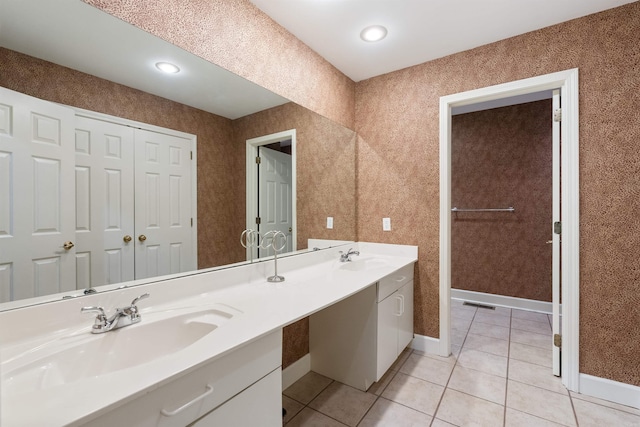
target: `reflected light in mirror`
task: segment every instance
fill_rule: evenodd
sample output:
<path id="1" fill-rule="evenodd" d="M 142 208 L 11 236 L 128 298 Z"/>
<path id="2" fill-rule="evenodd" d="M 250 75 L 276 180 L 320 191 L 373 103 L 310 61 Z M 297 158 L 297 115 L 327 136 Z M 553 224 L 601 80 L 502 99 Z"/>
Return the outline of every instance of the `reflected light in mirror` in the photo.
<path id="1" fill-rule="evenodd" d="M 180 72 L 180 68 L 176 65 L 168 62 L 159 62 L 155 64 L 156 68 L 157 68 L 161 71 L 168 74 L 175 74 L 179 72 Z"/>

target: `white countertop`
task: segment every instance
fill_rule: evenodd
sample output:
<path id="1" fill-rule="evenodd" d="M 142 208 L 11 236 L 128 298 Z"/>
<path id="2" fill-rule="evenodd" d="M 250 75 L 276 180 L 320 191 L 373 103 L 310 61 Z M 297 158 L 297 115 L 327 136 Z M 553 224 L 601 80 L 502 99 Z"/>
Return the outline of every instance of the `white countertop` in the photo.
<path id="1" fill-rule="evenodd" d="M 94 317 L 80 313 L 80 306 L 101 305 L 109 309 L 124 305 L 139 294 L 149 291 L 151 298 L 139 302 L 143 322 L 126 328 L 139 327 L 170 310 L 187 310 L 212 307 L 218 304 L 227 305 L 241 312 L 206 336 L 180 351 L 139 365 L 100 376 L 85 378 L 66 385 L 61 385 L 23 394 L 14 394 L 0 384 L 1 401 L 0 418 L 2 426 L 81 425 L 137 397 L 257 339 L 363 290 L 398 269 L 417 261 L 417 246 L 375 244 L 359 242 L 350 246 L 362 253 L 361 258 L 354 256 L 354 262 L 371 257 L 385 261 L 358 272 L 340 267 L 338 252 L 345 246 L 278 259 L 278 273 L 287 279 L 281 283 L 268 283 L 265 278 L 273 274 L 273 262 L 263 262 L 221 270 L 85 297 L 0 313 L 0 339 L 3 345 L 0 355 L 0 373 L 5 381 L 9 372 L 24 356 L 59 346 L 62 339 L 89 334 Z M 114 332 L 92 336 L 92 340 Z M 148 339 L 163 339 L 159 336 Z"/>

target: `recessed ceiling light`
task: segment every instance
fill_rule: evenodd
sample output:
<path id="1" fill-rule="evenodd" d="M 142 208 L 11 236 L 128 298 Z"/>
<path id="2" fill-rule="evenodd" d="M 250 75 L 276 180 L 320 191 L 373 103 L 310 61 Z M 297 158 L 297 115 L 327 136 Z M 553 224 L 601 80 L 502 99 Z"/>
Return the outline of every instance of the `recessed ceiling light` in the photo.
<path id="1" fill-rule="evenodd" d="M 360 36 L 364 41 L 371 42 L 379 41 L 385 38 L 387 34 L 387 30 L 384 26 L 378 25 L 374 25 L 364 28 L 360 34 Z"/>
<path id="2" fill-rule="evenodd" d="M 155 64 L 158 69 L 166 73 L 174 74 L 179 72 L 180 68 L 177 66 L 171 63 L 165 62 L 159 62 Z"/>

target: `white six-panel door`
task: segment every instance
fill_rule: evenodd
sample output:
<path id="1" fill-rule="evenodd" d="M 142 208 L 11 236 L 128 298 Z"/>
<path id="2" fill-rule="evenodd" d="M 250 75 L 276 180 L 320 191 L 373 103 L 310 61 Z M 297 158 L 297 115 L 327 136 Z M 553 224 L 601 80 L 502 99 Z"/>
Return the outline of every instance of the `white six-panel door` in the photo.
<path id="1" fill-rule="evenodd" d="M 75 249 L 72 245 L 75 240 L 74 207 L 74 112 L 70 109 L 0 87 L 0 302 L 45 295 L 75 289 Z"/>
<path id="2" fill-rule="evenodd" d="M 281 152 L 264 147 L 259 147 L 259 153 L 261 160 L 259 167 L 259 215 L 261 219 L 260 230 L 261 234 L 274 230 L 283 232 L 287 237 L 286 247 L 280 252 L 289 252 L 293 250 L 292 231 L 292 156 Z M 273 251 L 260 249 L 259 257 L 273 255 Z M 279 247 L 283 244 L 279 241 L 275 244 Z"/>
<path id="3" fill-rule="evenodd" d="M 192 254 L 191 211 L 191 141 L 187 139 L 144 130 L 136 129 L 135 134 L 136 165 L 135 172 L 135 224 L 136 234 L 135 239 L 136 279 L 197 269 L 197 261 Z"/>
<path id="4" fill-rule="evenodd" d="M 116 118 L 101 119 L 102 115 L 77 116 L 73 109 L 0 88 L 0 302 L 9 301 L 196 269 L 197 263 L 192 219 L 195 215 L 195 183 L 192 179 L 191 139 L 133 128 Z"/>
<path id="5" fill-rule="evenodd" d="M 76 267 L 77 289 L 83 289 L 108 284 L 134 280 L 134 195 L 134 129 L 126 126 L 79 116 L 76 120 L 75 138 L 76 216 Z"/>

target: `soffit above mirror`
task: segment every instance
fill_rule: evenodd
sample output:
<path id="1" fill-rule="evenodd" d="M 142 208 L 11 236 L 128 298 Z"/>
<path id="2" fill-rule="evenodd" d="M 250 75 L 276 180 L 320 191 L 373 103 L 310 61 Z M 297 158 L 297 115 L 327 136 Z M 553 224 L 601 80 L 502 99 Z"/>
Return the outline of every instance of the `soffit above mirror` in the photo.
<path id="1" fill-rule="evenodd" d="M 230 119 L 240 118 L 290 101 L 213 64 L 78 0 L 21 0 L 3 2 L 0 18 L 0 46 L 131 87 Z M 163 74 L 154 65 L 160 61 L 171 62 L 181 68 L 178 74 Z"/>

